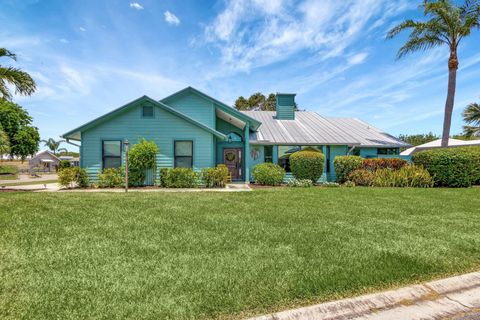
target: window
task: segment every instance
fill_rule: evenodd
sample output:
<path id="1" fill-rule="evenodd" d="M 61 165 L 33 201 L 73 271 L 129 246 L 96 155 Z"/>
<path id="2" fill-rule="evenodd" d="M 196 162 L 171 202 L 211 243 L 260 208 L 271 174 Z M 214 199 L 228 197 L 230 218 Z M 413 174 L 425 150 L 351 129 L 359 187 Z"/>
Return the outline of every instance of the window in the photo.
<path id="1" fill-rule="evenodd" d="M 192 168 L 193 166 L 193 141 L 187 140 L 183 141 L 175 141 L 174 144 L 174 167 L 188 168 Z"/>
<path id="2" fill-rule="evenodd" d="M 291 172 L 289 161 L 289 158 L 291 154 L 302 149 L 301 148 L 300 146 L 279 146 L 278 149 L 278 165 L 279 165 L 284 168 L 285 172 Z"/>
<path id="3" fill-rule="evenodd" d="M 153 106 L 143 106 L 142 111 L 142 116 L 146 118 L 150 118 L 154 117 L 154 110 Z"/>
<path id="4" fill-rule="evenodd" d="M 271 163 L 273 159 L 273 146 L 264 146 L 264 162 L 269 162 Z"/>
<path id="5" fill-rule="evenodd" d="M 121 146 L 122 142 L 119 140 L 104 140 L 103 143 L 102 151 L 103 159 L 103 167 L 104 169 L 109 168 L 119 168 L 121 165 L 121 151 L 122 147 Z"/>
<path id="6" fill-rule="evenodd" d="M 380 155 L 398 155 L 399 153 L 399 149 L 397 148 L 378 148 L 377 150 L 377 154 Z"/>

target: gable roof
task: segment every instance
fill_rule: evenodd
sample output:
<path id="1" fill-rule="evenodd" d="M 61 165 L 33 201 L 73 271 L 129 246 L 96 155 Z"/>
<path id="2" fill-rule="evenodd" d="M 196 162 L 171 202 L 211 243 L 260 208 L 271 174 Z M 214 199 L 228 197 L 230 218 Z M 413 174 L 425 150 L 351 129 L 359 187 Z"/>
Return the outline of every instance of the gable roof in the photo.
<path id="1" fill-rule="evenodd" d="M 256 119 L 251 117 L 245 113 L 241 112 L 230 106 L 190 86 L 187 87 L 164 98 L 160 102 L 166 103 L 173 98 L 188 92 L 195 94 L 211 102 L 221 109 L 221 110 L 226 112 L 238 118 L 243 121 L 248 122 L 251 129 L 256 130 L 261 126 L 261 122 Z"/>
<path id="2" fill-rule="evenodd" d="M 47 154 L 56 159 L 59 161 L 61 160 L 54 154 L 51 151 L 47 150 L 42 150 L 44 151 L 40 151 L 35 154 L 32 158 L 33 159 L 34 159 L 41 156 L 41 155 L 46 154 Z"/>
<path id="3" fill-rule="evenodd" d="M 276 111 L 241 111 L 244 113 L 261 121 L 262 125 L 257 131 L 250 134 L 250 142 L 254 144 L 304 145 L 344 145 L 364 147 L 406 147 L 411 146 L 404 142 L 373 127 L 357 119 L 351 118 L 332 118 L 324 117 L 315 112 L 307 111 L 295 111 L 295 120 L 279 120 L 275 118 Z"/>
<path id="4" fill-rule="evenodd" d="M 74 140 L 80 140 L 78 133 L 87 130 L 100 124 L 116 116 L 121 113 L 129 110 L 134 107 L 138 106 L 139 103 L 148 102 L 155 106 L 156 106 L 177 116 L 188 122 L 197 126 L 204 130 L 209 132 L 221 139 L 225 141 L 226 136 L 222 133 L 201 123 L 190 117 L 178 111 L 164 103 L 153 99 L 145 95 L 128 103 L 103 115 L 87 123 L 68 132 L 61 135 L 62 138 Z"/>

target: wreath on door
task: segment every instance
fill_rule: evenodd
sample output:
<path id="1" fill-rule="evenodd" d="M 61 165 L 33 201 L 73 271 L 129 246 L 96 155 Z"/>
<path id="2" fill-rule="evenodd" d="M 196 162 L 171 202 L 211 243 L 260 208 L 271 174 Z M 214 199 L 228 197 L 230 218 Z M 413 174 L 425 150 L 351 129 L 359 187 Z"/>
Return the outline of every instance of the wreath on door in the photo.
<path id="1" fill-rule="evenodd" d="M 235 153 L 231 152 L 228 152 L 226 155 L 226 160 L 230 162 L 235 160 L 236 156 Z"/>

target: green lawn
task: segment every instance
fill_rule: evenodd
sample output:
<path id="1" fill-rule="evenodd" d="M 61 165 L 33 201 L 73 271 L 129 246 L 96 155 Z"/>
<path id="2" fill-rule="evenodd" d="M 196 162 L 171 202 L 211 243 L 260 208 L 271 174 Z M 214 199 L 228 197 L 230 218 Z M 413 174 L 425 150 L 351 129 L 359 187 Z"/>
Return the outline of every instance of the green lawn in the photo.
<path id="1" fill-rule="evenodd" d="M 371 291 L 479 269 L 480 263 L 480 189 L 385 189 L 363 188 L 316 188 L 264 190 L 244 193 L 0 193 L 0 319 L 66 319 L 97 318 L 168 319 L 237 318 Z"/>

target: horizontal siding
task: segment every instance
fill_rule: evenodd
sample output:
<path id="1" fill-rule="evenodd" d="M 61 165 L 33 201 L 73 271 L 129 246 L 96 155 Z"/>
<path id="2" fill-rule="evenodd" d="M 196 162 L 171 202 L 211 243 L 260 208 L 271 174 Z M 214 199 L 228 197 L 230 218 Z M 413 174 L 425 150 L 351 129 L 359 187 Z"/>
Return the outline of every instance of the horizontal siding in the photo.
<path id="1" fill-rule="evenodd" d="M 277 108 L 277 119 L 280 120 L 292 120 L 295 118 L 294 111 L 294 106 L 284 106 L 278 105 Z"/>
<path id="2" fill-rule="evenodd" d="M 110 120 L 82 133 L 82 165 L 87 171 L 91 180 L 96 181 L 98 172 L 102 170 L 102 140 L 121 140 L 128 139 L 132 145 L 136 143 L 142 138 L 155 141 L 160 150 L 157 159 L 157 168 L 168 167 L 173 167 L 174 157 L 173 158 L 174 140 L 193 140 L 194 148 L 194 169 L 199 170 L 205 167 L 210 167 L 214 165 L 212 156 L 214 153 L 214 140 L 212 134 L 162 109 L 155 107 L 154 118 L 143 118 L 141 115 L 141 106 L 132 109 Z M 150 182 L 154 179 L 150 173 L 147 180 Z"/>
<path id="3" fill-rule="evenodd" d="M 186 93 L 181 95 L 173 97 L 165 102 L 176 110 L 181 112 L 189 116 L 199 122 L 206 125 L 211 128 L 215 128 L 215 108 L 213 103 L 195 94 L 190 93 Z"/>

